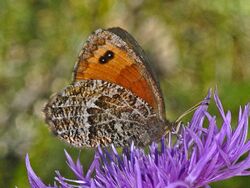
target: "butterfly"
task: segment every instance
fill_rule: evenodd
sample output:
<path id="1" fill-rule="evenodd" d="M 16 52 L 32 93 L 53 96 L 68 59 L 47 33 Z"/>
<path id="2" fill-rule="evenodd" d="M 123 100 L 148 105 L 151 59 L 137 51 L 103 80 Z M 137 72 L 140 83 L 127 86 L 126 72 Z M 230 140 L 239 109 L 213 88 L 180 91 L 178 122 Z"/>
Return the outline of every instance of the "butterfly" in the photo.
<path id="1" fill-rule="evenodd" d="M 170 123 L 165 116 L 165 110 L 163 98 L 157 79 L 150 66 L 149 60 L 145 55 L 143 50 L 132 36 L 126 31 L 117 27 L 106 29 L 98 29 L 89 36 L 80 53 L 77 61 L 74 67 L 73 78 L 73 82 L 50 98 L 44 109 L 46 120 L 53 133 L 61 139 L 76 147 L 87 147 L 108 146 L 112 144 L 117 147 L 120 146 L 129 146 L 133 141 L 135 145 L 141 146 L 145 146 L 154 141 L 158 141 L 162 136 L 168 132 L 175 123 Z"/>

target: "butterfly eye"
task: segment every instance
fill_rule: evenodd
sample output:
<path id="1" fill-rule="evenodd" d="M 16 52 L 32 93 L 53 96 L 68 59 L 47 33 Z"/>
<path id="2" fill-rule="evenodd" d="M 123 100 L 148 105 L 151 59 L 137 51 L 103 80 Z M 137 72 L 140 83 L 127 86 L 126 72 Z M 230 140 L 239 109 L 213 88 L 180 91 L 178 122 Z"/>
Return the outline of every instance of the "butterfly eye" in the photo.
<path id="1" fill-rule="evenodd" d="M 114 58 L 114 52 L 113 52 L 109 50 L 107 51 L 106 51 L 104 55 L 99 58 L 99 63 L 103 64 L 108 62 L 110 60 Z"/>

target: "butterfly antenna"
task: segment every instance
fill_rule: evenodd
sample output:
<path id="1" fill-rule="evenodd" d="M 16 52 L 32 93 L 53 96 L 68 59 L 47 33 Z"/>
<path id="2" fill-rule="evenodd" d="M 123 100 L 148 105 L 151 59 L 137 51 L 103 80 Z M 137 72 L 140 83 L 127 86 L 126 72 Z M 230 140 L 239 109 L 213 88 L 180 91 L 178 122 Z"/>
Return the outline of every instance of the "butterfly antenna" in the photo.
<path id="1" fill-rule="evenodd" d="M 177 118 L 175 122 L 177 123 L 181 121 L 182 118 L 194 111 L 201 105 L 203 104 L 203 101 L 202 101 L 198 103 L 193 106 L 187 110 Z"/>
<path id="2" fill-rule="evenodd" d="M 177 121 L 171 122 L 167 122 L 168 126 L 169 129 L 165 132 L 165 135 L 168 135 L 168 142 L 169 148 L 171 145 L 172 135 L 174 135 L 176 136 L 178 140 L 182 140 L 182 136 L 179 133 L 181 127 L 184 127 L 184 125 L 182 121 L 181 121 L 185 116 L 199 108 L 201 105 L 205 105 L 207 106 L 209 105 L 210 97 L 211 90 L 209 90 L 209 94 L 208 95 L 205 99 L 206 100 L 201 101 L 195 105 L 190 108 L 182 114 L 175 120 Z"/>
<path id="3" fill-rule="evenodd" d="M 208 102 L 200 101 L 200 102 L 196 104 L 187 110 L 177 118 L 175 122 L 174 123 L 173 122 L 174 126 L 172 126 L 171 130 L 171 134 L 177 135 L 182 124 L 182 121 L 180 120 L 184 119 L 182 118 L 194 111 L 201 105 L 206 105 L 210 104 Z"/>

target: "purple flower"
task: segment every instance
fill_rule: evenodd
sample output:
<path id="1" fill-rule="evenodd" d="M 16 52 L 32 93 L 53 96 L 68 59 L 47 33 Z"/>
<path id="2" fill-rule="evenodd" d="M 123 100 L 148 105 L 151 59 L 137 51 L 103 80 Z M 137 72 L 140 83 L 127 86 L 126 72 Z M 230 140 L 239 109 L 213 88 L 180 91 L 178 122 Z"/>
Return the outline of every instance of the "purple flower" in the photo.
<path id="1" fill-rule="evenodd" d="M 181 133 L 176 142 L 166 144 L 163 138 L 160 144 L 152 143 L 147 154 L 143 149 L 137 148 L 133 145 L 129 148 L 124 148 L 120 156 L 113 146 L 110 150 L 98 148 L 93 161 L 88 171 L 84 174 L 79 158 L 75 163 L 65 150 L 68 165 L 75 175 L 75 180 L 64 178 L 57 170 L 55 179 L 54 186 L 47 186 L 37 177 L 31 167 L 28 155 L 26 157 L 26 164 L 30 185 L 34 188 L 59 187 L 65 188 L 70 187 L 74 188 L 81 187 L 140 187 L 164 187 L 173 188 L 202 187 L 202 186 L 209 187 L 208 184 L 212 182 L 223 180 L 236 176 L 250 176 L 250 142 L 247 138 L 248 128 L 248 120 L 250 113 L 250 104 L 246 105 L 244 109 L 240 108 L 237 125 L 234 130 L 231 125 L 231 112 L 225 113 L 216 93 L 214 98 L 222 120 L 222 124 L 218 125 L 216 121 L 216 117 L 209 114 L 206 105 L 202 105 L 196 110 L 190 123 L 181 130 Z"/>

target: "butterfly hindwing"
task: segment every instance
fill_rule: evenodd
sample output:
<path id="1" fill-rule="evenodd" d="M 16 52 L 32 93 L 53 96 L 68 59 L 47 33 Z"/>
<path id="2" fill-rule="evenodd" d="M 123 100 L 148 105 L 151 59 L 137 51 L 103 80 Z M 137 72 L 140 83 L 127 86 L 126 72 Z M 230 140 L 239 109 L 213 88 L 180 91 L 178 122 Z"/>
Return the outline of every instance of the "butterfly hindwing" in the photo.
<path id="1" fill-rule="evenodd" d="M 132 92 L 121 86 L 101 80 L 83 80 L 74 83 L 66 88 L 61 92 L 52 97 L 45 108 L 46 119 L 54 133 L 63 140 L 77 147 L 95 147 L 99 144 L 105 146 L 109 145 L 112 143 L 116 146 L 130 145 L 133 139 L 136 145 L 145 145 L 155 139 L 158 139 L 156 135 L 161 135 L 164 128 L 163 126 L 156 129 L 155 124 L 159 122 L 156 114 L 148 103 L 139 97 L 135 96 Z"/>

